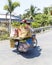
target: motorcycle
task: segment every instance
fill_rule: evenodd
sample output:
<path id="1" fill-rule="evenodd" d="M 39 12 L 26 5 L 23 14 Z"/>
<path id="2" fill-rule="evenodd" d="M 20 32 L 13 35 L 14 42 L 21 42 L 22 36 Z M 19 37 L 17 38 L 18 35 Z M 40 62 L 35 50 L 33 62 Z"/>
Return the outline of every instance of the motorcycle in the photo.
<path id="1" fill-rule="evenodd" d="M 26 52 L 30 50 L 32 48 L 36 47 L 37 46 L 37 42 L 36 35 L 32 35 L 32 37 L 30 38 L 25 38 L 21 40 L 20 39 L 16 39 L 14 40 L 15 42 L 15 48 L 18 50 L 16 51 L 22 52 Z M 27 40 L 32 44 L 30 44 L 25 40 Z M 30 39 L 30 40 L 29 41 L 29 39 Z M 23 40 L 23 41 L 22 42 L 22 40 Z"/>

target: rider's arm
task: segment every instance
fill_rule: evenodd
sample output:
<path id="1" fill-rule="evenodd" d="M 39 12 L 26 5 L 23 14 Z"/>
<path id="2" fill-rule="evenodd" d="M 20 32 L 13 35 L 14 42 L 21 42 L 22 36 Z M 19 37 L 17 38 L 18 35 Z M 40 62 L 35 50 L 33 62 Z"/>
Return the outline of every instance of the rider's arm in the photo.
<path id="1" fill-rule="evenodd" d="M 32 28 L 30 28 L 31 32 L 34 32 L 34 29 Z"/>

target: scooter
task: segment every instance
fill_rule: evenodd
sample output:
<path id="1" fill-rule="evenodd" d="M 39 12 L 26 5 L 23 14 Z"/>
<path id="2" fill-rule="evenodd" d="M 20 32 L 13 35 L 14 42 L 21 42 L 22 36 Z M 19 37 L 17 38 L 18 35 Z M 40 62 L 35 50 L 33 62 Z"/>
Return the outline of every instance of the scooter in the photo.
<path id="1" fill-rule="evenodd" d="M 36 35 L 32 35 L 31 40 L 32 40 L 32 43 L 31 44 L 29 44 L 25 41 L 24 40 L 27 40 L 27 38 L 23 39 L 23 41 L 20 40 L 15 40 L 15 46 L 18 52 L 19 51 L 19 52 L 26 52 L 29 51 L 30 49 L 33 48 L 37 46 L 37 39 L 36 39 Z M 28 39 L 29 39 L 29 38 Z"/>

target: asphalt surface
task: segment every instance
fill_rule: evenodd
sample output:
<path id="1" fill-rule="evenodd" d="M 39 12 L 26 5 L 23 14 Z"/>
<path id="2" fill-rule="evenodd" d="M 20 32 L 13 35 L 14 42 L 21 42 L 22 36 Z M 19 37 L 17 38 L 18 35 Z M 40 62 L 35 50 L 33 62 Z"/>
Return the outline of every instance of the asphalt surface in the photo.
<path id="1" fill-rule="evenodd" d="M 15 49 L 11 49 L 10 46 L 10 42 L 11 41 L 7 40 L 0 41 L 0 65 L 52 65 L 52 31 L 47 32 L 43 33 L 37 35 L 38 45 L 36 48 L 30 49 L 32 50 L 27 53 L 21 53 L 19 54 Z"/>

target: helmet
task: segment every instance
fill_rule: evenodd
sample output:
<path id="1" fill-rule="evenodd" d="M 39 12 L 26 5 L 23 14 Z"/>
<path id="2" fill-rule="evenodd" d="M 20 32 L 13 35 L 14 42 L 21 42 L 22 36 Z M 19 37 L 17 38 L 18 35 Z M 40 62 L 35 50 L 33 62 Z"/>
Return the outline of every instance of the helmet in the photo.
<path id="1" fill-rule="evenodd" d="M 28 22 L 24 19 L 23 21 L 22 19 L 22 23 L 26 23 Z"/>
<path id="2" fill-rule="evenodd" d="M 28 21 L 24 19 L 24 20 L 21 21 L 21 24 L 25 23 L 29 25 L 30 25 L 30 21 L 29 23 Z"/>

